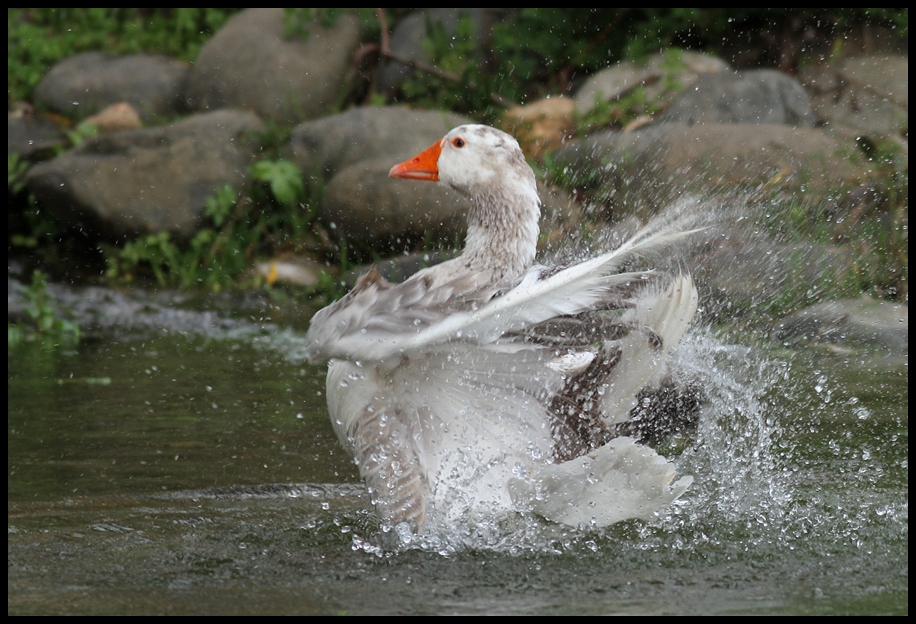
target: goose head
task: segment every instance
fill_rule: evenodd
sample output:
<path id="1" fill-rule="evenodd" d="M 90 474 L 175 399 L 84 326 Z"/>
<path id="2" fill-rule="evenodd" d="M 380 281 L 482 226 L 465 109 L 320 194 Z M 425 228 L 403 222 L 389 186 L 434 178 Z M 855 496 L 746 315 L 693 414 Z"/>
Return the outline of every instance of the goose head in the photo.
<path id="1" fill-rule="evenodd" d="M 412 158 L 392 167 L 389 173 L 390 177 L 439 181 L 472 198 L 492 191 L 497 187 L 515 183 L 535 183 L 533 172 L 527 164 L 517 141 L 509 134 L 488 126 L 473 124 L 467 124 L 455 128 L 427 149 Z"/>
<path id="2" fill-rule="evenodd" d="M 517 273 L 527 268 L 533 262 L 536 251 L 540 205 L 534 173 L 526 161 L 517 141 L 507 133 L 485 125 L 467 124 L 455 128 L 431 146 L 413 157 L 390 168 L 389 177 L 442 182 L 469 198 L 473 204 L 468 216 L 468 234 L 463 255 L 468 266 L 493 270 L 500 266 L 499 273 L 505 275 Z"/>

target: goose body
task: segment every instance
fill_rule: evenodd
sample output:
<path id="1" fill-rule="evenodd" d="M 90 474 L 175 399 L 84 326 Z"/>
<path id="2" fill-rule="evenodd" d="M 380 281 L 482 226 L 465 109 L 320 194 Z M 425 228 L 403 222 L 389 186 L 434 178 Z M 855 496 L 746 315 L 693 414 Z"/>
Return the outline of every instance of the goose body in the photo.
<path id="1" fill-rule="evenodd" d="M 372 270 L 360 279 L 350 294 L 315 314 L 306 338 L 312 362 L 328 361 L 327 400 L 333 426 L 341 442 L 354 459 L 383 523 L 409 522 L 419 531 L 468 519 L 497 516 L 512 511 L 536 513 L 555 522 L 601 526 L 630 518 L 647 518 L 685 492 L 692 477 L 676 479 L 673 466 L 643 442 L 652 437 L 635 425 L 652 426 L 654 411 L 695 410 L 696 396 L 678 390 L 665 381 L 665 358 L 692 322 L 698 297 L 690 277 L 681 274 L 664 280 L 644 272 L 621 272 L 625 262 L 680 235 L 663 227 L 642 230 L 617 250 L 574 265 L 552 269 L 534 263 L 540 210 L 535 178 L 514 138 L 503 132 L 480 124 L 457 127 L 428 149 L 391 169 L 391 177 L 442 182 L 471 198 L 465 251 L 457 258 L 423 270 L 400 284 L 389 283 Z"/>

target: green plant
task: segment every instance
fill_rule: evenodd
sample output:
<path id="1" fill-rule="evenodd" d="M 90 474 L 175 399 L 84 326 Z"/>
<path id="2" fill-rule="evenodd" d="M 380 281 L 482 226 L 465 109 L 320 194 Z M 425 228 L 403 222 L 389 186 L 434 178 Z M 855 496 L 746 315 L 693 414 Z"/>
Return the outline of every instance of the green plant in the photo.
<path id="1" fill-rule="evenodd" d="M 131 280 L 139 273 L 149 270 L 161 286 L 171 285 L 183 287 L 204 286 L 217 290 L 231 283 L 247 266 L 244 248 L 238 249 L 237 238 L 229 218 L 237 204 L 237 194 L 231 187 L 225 186 L 208 199 L 205 208 L 205 215 L 215 227 L 203 227 L 184 245 L 177 243 L 167 231 L 146 235 L 129 242 L 119 249 L 108 248 L 108 277 Z"/>
<path id="2" fill-rule="evenodd" d="M 251 166 L 255 184 L 243 195 L 227 185 L 206 200 L 204 212 L 206 223 L 188 242 L 177 241 L 167 232 L 145 235 L 118 248 L 109 247 L 106 252 L 109 278 L 130 280 L 139 274 L 150 272 L 160 285 L 187 287 L 203 286 L 215 290 L 230 286 L 246 273 L 256 256 L 272 254 L 297 241 L 307 233 L 317 213 L 323 188 L 321 184 L 310 184 L 307 192 L 301 173 L 293 162 L 282 160 L 262 160 Z"/>
<path id="3" fill-rule="evenodd" d="M 641 59 L 660 50 L 693 49 L 717 53 L 729 50 L 728 45 L 739 40 L 758 66 L 771 65 L 791 69 L 802 60 L 800 50 L 809 49 L 812 31 L 821 39 L 831 40 L 853 24 L 876 23 L 895 27 L 902 42 L 907 38 L 907 9 L 588 9 L 571 8 L 534 8 L 515 10 L 497 19 L 489 32 L 473 36 L 474 25 L 468 17 L 459 20 L 455 32 L 446 32 L 440 23 L 427 23 L 425 59 L 399 59 L 418 68 L 402 88 L 401 98 L 418 104 L 448 107 L 489 121 L 497 116 L 494 101 L 502 107 L 551 94 L 568 94 L 578 79 L 625 59 Z M 388 10 L 379 18 L 380 22 L 397 15 Z M 663 84 L 666 89 L 678 89 L 677 84 Z M 786 42 L 776 47 L 773 39 Z"/>
<path id="4" fill-rule="evenodd" d="M 540 163 L 531 163 L 536 175 L 565 190 L 575 197 L 581 198 L 590 196 L 591 192 L 600 187 L 602 180 L 601 167 L 593 167 L 575 168 L 569 165 L 558 163 L 555 159 L 553 154 L 547 152 Z"/>
<path id="5" fill-rule="evenodd" d="M 772 198 L 766 201 L 768 208 L 756 223 L 784 248 L 794 250 L 786 263 L 787 273 L 783 282 L 784 293 L 756 311 L 768 313 L 774 318 L 823 300 L 853 298 L 866 294 L 881 299 L 905 301 L 908 291 L 908 210 L 905 204 L 888 204 L 886 195 L 882 198 L 863 199 L 857 206 L 843 208 L 836 215 L 800 201 Z M 821 254 L 826 251 L 835 255 L 836 261 L 832 268 L 824 268 L 812 282 L 811 258 L 802 251 Z"/>
<path id="6" fill-rule="evenodd" d="M 17 154 L 13 153 L 8 153 L 8 192 L 12 195 L 17 195 L 23 190 L 24 186 L 23 178 L 29 167 L 29 163 Z"/>
<path id="7" fill-rule="evenodd" d="M 264 160 L 257 163 L 252 167 L 252 175 L 255 180 L 267 183 L 273 196 L 282 204 L 288 207 L 293 206 L 298 198 L 304 193 L 304 185 L 301 172 L 295 164 L 287 160 Z"/>
<path id="8" fill-rule="evenodd" d="M 68 139 L 72 147 L 77 147 L 87 140 L 98 135 L 99 129 L 97 125 L 86 122 L 82 122 L 72 131 L 67 132 Z"/>
<path id="9" fill-rule="evenodd" d="M 850 213 L 848 222 L 843 224 L 845 232 L 855 228 L 856 235 L 847 237 L 850 242 L 857 241 L 859 254 L 862 260 L 862 289 L 877 297 L 906 302 L 908 295 L 908 174 L 904 149 L 899 142 L 888 140 L 868 147 L 865 154 L 876 164 L 881 175 L 875 189 L 876 202 L 865 203 Z"/>
<path id="10" fill-rule="evenodd" d="M 310 34 L 308 28 L 314 21 L 326 28 L 331 27 L 335 22 L 337 18 L 343 11 L 343 9 L 323 8 L 286 8 L 284 18 L 285 34 L 287 38 L 291 38 L 296 37 L 304 40 L 308 38 Z"/>
<path id="11" fill-rule="evenodd" d="M 624 127 L 641 115 L 650 115 L 657 111 L 656 101 L 648 98 L 646 86 L 638 86 L 614 100 L 603 100 L 597 96 L 593 107 L 587 112 L 583 114 L 577 112 L 576 119 L 577 133 L 581 138 L 600 130 L 612 127 L 620 128 Z"/>
<path id="12" fill-rule="evenodd" d="M 48 339 L 48 344 L 52 346 L 64 345 L 72 347 L 79 343 L 80 335 L 80 330 L 77 324 L 59 317 L 48 294 L 45 275 L 39 270 L 33 272 L 31 285 L 27 287 L 21 285 L 17 286 L 18 292 L 23 295 L 26 300 L 24 310 L 29 322 L 8 323 L 8 347 L 14 346 L 24 341 L 32 341 L 40 339 Z"/>

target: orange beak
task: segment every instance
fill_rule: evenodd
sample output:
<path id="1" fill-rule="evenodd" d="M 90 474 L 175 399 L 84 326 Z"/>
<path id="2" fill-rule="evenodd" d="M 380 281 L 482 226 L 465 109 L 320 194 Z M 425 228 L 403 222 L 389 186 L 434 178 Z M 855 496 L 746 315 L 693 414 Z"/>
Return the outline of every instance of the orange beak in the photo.
<path id="1" fill-rule="evenodd" d="M 396 178 L 414 179 L 435 181 L 439 181 L 438 161 L 442 148 L 442 139 L 414 157 L 392 167 L 389 172 L 389 177 Z"/>

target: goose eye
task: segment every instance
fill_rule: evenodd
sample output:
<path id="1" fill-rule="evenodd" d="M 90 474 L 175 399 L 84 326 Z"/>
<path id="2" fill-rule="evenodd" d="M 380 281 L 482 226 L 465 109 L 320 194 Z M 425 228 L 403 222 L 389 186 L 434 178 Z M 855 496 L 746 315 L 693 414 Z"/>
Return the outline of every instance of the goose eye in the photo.
<path id="1" fill-rule="evenodd" d="M 452 140 L 452 145 L 457 148 L 461 148 L 465 146 L 466 143 L 465 140 L 459 137 Z"/>

